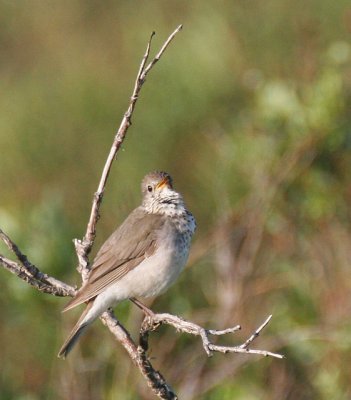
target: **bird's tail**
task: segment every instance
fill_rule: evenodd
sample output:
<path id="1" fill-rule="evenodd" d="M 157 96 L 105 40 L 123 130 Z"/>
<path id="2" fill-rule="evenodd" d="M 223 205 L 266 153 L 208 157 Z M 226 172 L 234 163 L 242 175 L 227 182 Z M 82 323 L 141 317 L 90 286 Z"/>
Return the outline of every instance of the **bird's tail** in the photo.
<path id="1" fill-rule="evenodd" d="M 80 317 L 78 321 L 65 341 L 60 350 L 58 354 L 58 357 L 63 358 L 65 359 L 72 349 L 76 343 L 79 338 L 93 321 L 88 321 L 84 322 L 84 320 L 88 312 L 91 308 L 94 302 L 93 300 L 88 303 L 86 308 Z"/>

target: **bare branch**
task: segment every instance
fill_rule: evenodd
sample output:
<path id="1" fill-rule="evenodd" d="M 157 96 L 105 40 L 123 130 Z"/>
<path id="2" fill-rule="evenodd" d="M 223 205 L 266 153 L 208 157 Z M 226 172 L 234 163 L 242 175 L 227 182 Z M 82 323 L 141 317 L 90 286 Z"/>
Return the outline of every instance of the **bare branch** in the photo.
<path id="1" fill-rule="evenodd" d="M 76 290 L 71 286 L 46 274 L 42 273 L 36 266 L 29 261 L 25 255 L 21 252 L 16 244 L 0 229 L 0 238 L 15 255 L 19 261 L 19 263 L 9 259 L 0 254 L 0 264 L 6 269 L 40 291 L 57 296 L 74 296 Z"/>
<path id="2" fill-rule="evenodd" d="M 142 76 L 144 80 L 146 76 L 156 62 L 158 62 L 164 52 L 174 38 L 177 33 L 182 29 L 182 25 L 179 25 L 176 29 L 169 37 L 160 50 L 154 58 L 145 69 L 143 74 L 142 75 Z"/>
<path id="3" fill-rule="evenodd" d="M 175 327 L 178 331 L 194 335 L 200 336 L 205 351 L 209 357 L 215 352 L 227 353 L 232 352 L 250 354 L 257 354 L 279 358 L 283 358 L 282 355 L 263 350 L 251 349 L 249 347 L 269 323 L 271 316 L 242 344 L 238 346 L 221 346 L 210 342 L 210 336 L 219 336 L 236 332 L 241 329 L 239 325 L 221 330 L 206 329 L 194 323 L 168 313 L 156 314 L 135 299 L 130 299 L 147 313 L 142 324 L 139 339 L 138 347 L 130 336 L 129 332 L 118 321 L 111 310 L 106 311 L 100 318 L 105 325 L 126 350 L 132 361 L 139 369 L 149 386 L 160 399 L 177 399 L 177 396 L 161 374 L 153 368 L 147 354 L 149 333 L 162 324 L 167 324 Z M 99 217 L 99 212 L 107 180 L 114 160 L 126 136 L 127 131 L 132 123 L 131 119 L 142 87 L 148 74 L 161 57 L 177 33 L 182 29 L 181 24 L 168 38 L 154 58 L 147 64 L 149 57 L 154 31 L 151 35 L 139 68 L 134 87 L 127 110 L 116 133 L 99 182 L 97 190 L 93 197 L 93 203 L 85 235 L 82 240 L 75 239 L 74 243 L 79 263 L 78 269 L 84 283 L 89 275 L 89 255 L 96 236 L 96 228 Z M 41 272 L 35 265 L 31 263 L 10 238 L 0 229 L 0 238 L 17 258 L 17 262 L 0 255 L 0 264 L 5 268 L 40 291 L 58 296 L 74 296 L 77 290 L 69 285 Z"/>
<path id="4" fill-rule="evenodd" d="M 265 321 L 242 345 L 236 346 L 222 346 L 211 343 L 208 335 L 221 335 L 235 332 L 241 329 L 239 325 L 223 330 L 208 330 L 192 322 L 183 319 L 177 316 L 166 313 L 161 313 L 157 314 L 147 313 L 142 324 L 139 340 L 141 348 L 145 351 L 147 351 L 148 345 L 148 337 L 150 332 L 155 330 L 162 324 L 167 324 L 175 327 L 178 331 L 194 335 L 201 336 L 203 347 L 208 356 L 212 356 L 213 352 L 230 353 L 228 352 L 234 353 L 257 354 L 265 356 L 269 356 L 282 359 L 284 356 L 280 354 L 274 353 L 264 350 L 250 349 L 249 346 L 259 335 L 262 330 L 267 326 L 272 316 L 270 315 Z"/>
<path id="5" fill-rule="evenodd" d="M 142 87 L 146 79 L 147 75 L 162 55 L 177 33 L 182 29 L 180 25 L 169 37 L 149 65 L 145 68 L 150 52 L 152 39 L 155 33 L 152 33 L 148 42 L 145 53 L 141 62 L 128 108 L 125 113 L 115 137 L 104 167 L 97 190 L 93 198 L 93 203 L 86 233 L 83 240 L 75 239 L 74 242 L 79 263 L 78 271 L 81 273 L 83 282 L 85 282 L 90 272 L 88 256 L 90 252 L 94 242 L 96 234 L 96 227 L 99 217 L 99 212 L 107 180 L 114 160 L 126 136 L 127 131 L 132 123 L 131 118 Z M 154 370 L 149 360 L 144 352 L 139 352 L 136 346 L 125 329 L 117 320 L 111 311 L 108 311 L 100 318 L 119 342 L 123 345 L 134 363 L 137 366 L 149 385 L 157 396 L 163 399 L 177 399 L 176 395 L 159 372 Z"/>
<path id="6" fill-rule="evenodd" d="M 262 330 L 267 326 L 270 321 L 272 317 L 270 314 L 260 327 L 256 329 L 256 330 L 240 347 L 244 349 L 247 349 L 252 342 L 257 338 Z"/>
<path id="7" fill-rule="evenodd" d="M 241 326 L 240 325 L 236 325 L 236 326 L 222 330 L 208 330 L 207 332 L 212 335 L 218 335 L 218 336 L 230 333 L 233 333 L 238 331 L 241 330 Z"/>
<path id="8" fill-rule="evenodd" d="M 87 227 L 86 233 L 83 240 L 75 239 L 74 242 L 79 262 L 78 270 L 82 275 L 83 282 L 87 279 L 89 272 L 89 264 L 88 257 L 94 242 L 96 234 L 96 227 L 99 216 L 99 209 L 103 198 L 103 194 L 113 161 L 125 138 L 128 129 L 132 123 L 131 118 L 142 87 L 146 79 L 147 75 L 156 63 L 161 57 L 164 52 L 177 33 L 182 29 L 181 24 L 168 38 L 152 61 L 145 67 L 149 56 L 151 44 L 154 33 L 154 31 L 150 38 L 138 72 L 133 91 L 128 108 L 122 120 L 119 128 L 116 134 L 109 154 L 107 158 L 97 190 L 93 198 L 93 203 L 89 220 Z"/>
<path id="9" fill-rule="evenodd" d="M 130 336 L 129 332 L 123 327 L 114 315 L 112 310 L 108 310 L 100 318 L 105 326 L 107 326 L 116 339 L 120 342 L 128 353 L 133 363 L 137 366 L 144 377 L 148 385 L 159 398 L 169 400 L 175 400 L 177 397 L 173 390 L 166 381 L 160 372 L 155 370 L 152 366 L 147 356 L 145 351 L 140 351 Z"/>
<path id="10" fill-rule="evenodd" d="M 1 240 L 5 243 L 9 250 L 14 253 L 19 260 L 25 260 L 26 258 L 20 251 L 17 246 L 1 228 L 0 230 L 0 236 Z"/>
<path id="11" fill-rule="evenodd" d="M 82 274 L 83 283 L 87 278 L 89 273 L 89 262 L 88 257 L 95 239 L 97 222 L 99 218 L 99 210 L 106 184 L 113 161 L 125 138 L 128 129 L 131 124 L 131 118 L 142 87 L 147 75 L 162 55 L 181 27 L 180 25 L 169 37 L 155 57 L 145 69 L 149 54 L 154 31 L 150 38 L 138 72 L 128 108 L 122 120 L 115 137 L 104 167 L 97 190 L 93 198 L 93 203 L 87 229 L 83 240 L 74 239 L 74 243 L 79 263 L 78 271 Z M 15 255 L 19 261 L 18 263 L 0 255 L 0 264 L 29 284 L 43 292 L 59 296 L 75 296 L 76 289 L 54 278 L 42 273 L 35 265 L 29 262 L 27 258 L 4 232 L 0 230 L 0 238 Z M 177 399 L 176 395 L 160 373 L 153 368 L 145 353 L 140 352 L 127 331 L 115 318 L 111 311 L 104 313 L 101 319 L 118 341 L 124 346 L 135 365 L 138 367 L 155 394 L 162 399 Z"/>

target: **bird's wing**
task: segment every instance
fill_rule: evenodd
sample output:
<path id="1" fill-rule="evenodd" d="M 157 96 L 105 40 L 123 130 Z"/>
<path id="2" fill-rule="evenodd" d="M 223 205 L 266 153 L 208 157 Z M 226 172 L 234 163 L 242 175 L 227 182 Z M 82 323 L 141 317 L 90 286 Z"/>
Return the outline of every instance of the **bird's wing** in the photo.
<path id="1" fill-rule="evenodd" d="M 162 215 L 146 214 L 141 208 L 136 208 L 123 223 L 105 242 L 95 257 L 90 275 L 85 285 L 81 287 L 77 294 L 66 306 L 63 311 L 66 311 L 93 298 L 117 281 L 142 262 L 146 258 L 150 256 L 156 251 L 158 232 L 165 223 L 165 219 Z"/>

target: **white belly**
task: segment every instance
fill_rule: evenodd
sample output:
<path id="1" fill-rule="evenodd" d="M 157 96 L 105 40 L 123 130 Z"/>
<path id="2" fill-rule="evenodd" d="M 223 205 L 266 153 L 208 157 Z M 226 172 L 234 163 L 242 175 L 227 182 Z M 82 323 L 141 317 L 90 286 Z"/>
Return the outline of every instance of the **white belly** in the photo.
<path id="1" fill-rule="evenodd" d="M 167 290 L 169 286 L 174 283 L 183 269 L 188 257 L 190 240 L 190 237 L 178 238 L 176 241 L 174 235 L 163 235 L 163 239 L 154 254 L 144 260 L 136 267 L 114 284 L 109 287 L 102 293 L 98 297 L 100 301 L 110 306 L 128 298 L 135 297 L 140 297 L 144 298 L 156 296 Z"/>
<path id="2" fill-rule="evenodd" d="M 92 321 L 109 307 L 114 306 L 118 303 L 131 297 L 144 298 L 156 296 L 164 292 L 168 287 L 174 283 L 183 269 L 187 260 L 190 246 L 191 237 L 195 228 L 195 221 L 191 215 L 191 232 L 183 230 L 181 225 L 177 226 L 171 223 L 166 224 L 161 233 L 159 231 L 158 246 L 155 252 L 149 257 L 145 259 L 136 267 L 130 271 L 119 280 L 107 288 L 97 296 L 91 309 L 83 321 Z"/>
<path id="3" fill-rule="evenodd" d="M 188 251 L 184 252 L 180 254 L 175 251 L 174 247 L 163 246 L 157 250 L 156 254 L 144 260 L 140 265 L 130 272 L 120 281 L 120 285 L 131 288 L 130 289 L 129 293 L 125 293 L 126 298 L 133 297 L 152 297 L 160 294 L 167 290 L 169 286 L 173 284 L 178 277 L 184 266 L 187 260 L 188 255 Z"/>

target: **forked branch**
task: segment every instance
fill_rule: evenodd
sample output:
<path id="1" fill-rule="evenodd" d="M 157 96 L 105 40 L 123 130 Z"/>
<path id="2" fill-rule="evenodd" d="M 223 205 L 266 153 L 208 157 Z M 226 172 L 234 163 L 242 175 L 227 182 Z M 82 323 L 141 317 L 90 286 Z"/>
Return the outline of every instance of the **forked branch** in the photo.
<path id="1" fill-rule="evenodd" d="M 130 98 L 130 102 L 119 127 L 117 131 L 104 167 L 97 190 L 94 195 L 92 207 L 89 220 L 84 238 L 81 240 L 75 238 L 74 242 L 79 262 L 78 270 L 82 275 L 83 282 L 87 279 L 89 272 L 89 264 L 88 257 L 94 242 L 96 235 L 96 227 L 99 216 L 99 210 L 103 197 L 106 184 L 112 165 L 117 153 L 121 146 L 126 136 L 127 131 L 132 123 L 131 118 L 142 87 L 148 74 L 161 57 L 178 32 L 182 29 L 182 25 L 179 25 L 174 32 L 170 35 L 154 58 L 147 64 L 150 53 L 152 39 L 155 35 L 154 31 L 151 35 L 136 78 L 134 88 Z"/>
<path id="2" fill-rule="evenodd" d="M 73 287 L 59 280 L 41 272 L 35 265 L 30 262 L 26 256 L 21 252 L 16 244 L 10 239 L 8 235 L 0 229 L 0 238 L 6 245 L 11 252 L 15 255 L 18 260 L 18 262 L 11 260 L 0 254 L 0 264 L 6 269 L 40 291 L 57 296 L 74 296 L 75 290 Z"/>
<path id="3" fill-rule="evenodd" d="M 222 330 L 211 330 L 205 329 L 194 323 L 170 314 L 155 314 L 135 299 L 130 299 L 147 312 L 140 331 L 139 346 L 135 344 L 129 333 L 118 321 L 110 309 L 101 316 L 102 322 L 106 325 L 114 336 L 123 346 L 133 362 L 138 368 L 155 395 L 162 399 L 177 399 L 176 395 L 161 373 L 154 369 L 147 355 L 149 333 L 162 324 L 171 325 L 181 332 L 197 335 L 201 337 L 204 349 L 209 357 L 214 352 L 226 353 L 231 352 L 269 356 L 280 358 L 284 356 L 263 350 L 250 349 L 251 344 L 259 335 L 262 330 L 269 322 L 271 315 L 242 345 L 230 347 L 213 344 L 210 340 L 210 336 L 217 336 L 237 332 L 241 327 L 237 326 Z M 89 272 L 89 255 L 96 236 L 96 227 L 99 217 L 99 211 L 110 170 L 113 162 L 126 136 L 127 131 L 131 124 L 131 120 L 139 94 L 148 74 L 161 57 L 177 33 L 182 29 L 181 24 L 168 38 L 154 58 L 147 64 L 150 52 L 151 44 L 154 33 L 150 36 L 137 76 L 129 104 L 114 138 L 113 143 L 105 164 L 96 193 L 94 194 L 92 207 L 85 235 L 82 240 L 75 239 L 74 243 L 79 263 L 78 269 L 82 276 L 83 283 L 87 279 Z M 0 264 L 5 268 L 40 291 L 58 296 L 75 296 L 76 289 L 69 285 L 41 272 L 35 265 L 31 263 L 15 244 L 1 229 L 0 238 L 19 261 L 14 261 L 0 254 Z"/>
<path id="4" fill-rule="evenodd" d="M 201 337 L 204 350 L 208 356 L 212 356 L 213 352 L 230 353 L 259 354 L 257 355 L 269 356 L 282 359 L 283 355 L 264 350 L 252 349 L 249 347 L 260 334 L 263 329 L 267 326 L 272 317 L 271 314 L 263 323 L 243 344 L 236 346 L 225 346 L 213 344 L 210 340 L 210 336 L 219 336 L 239 331 L 242 327 L 239 325 L 222 330 L 218 330 L 206 329 L 192 322 L 171 314 L 165 313 L 161 313 L 155 314 L 151 312 L 148 312 L 145 317 L 141 327 L 139 342 L 141 348 L 145 353 L 148 349 L 148 341 L 149 333 L 157 329 L 160 325 L 165 324 L 175 327 L 177 331 L 194 335 Z"/>

